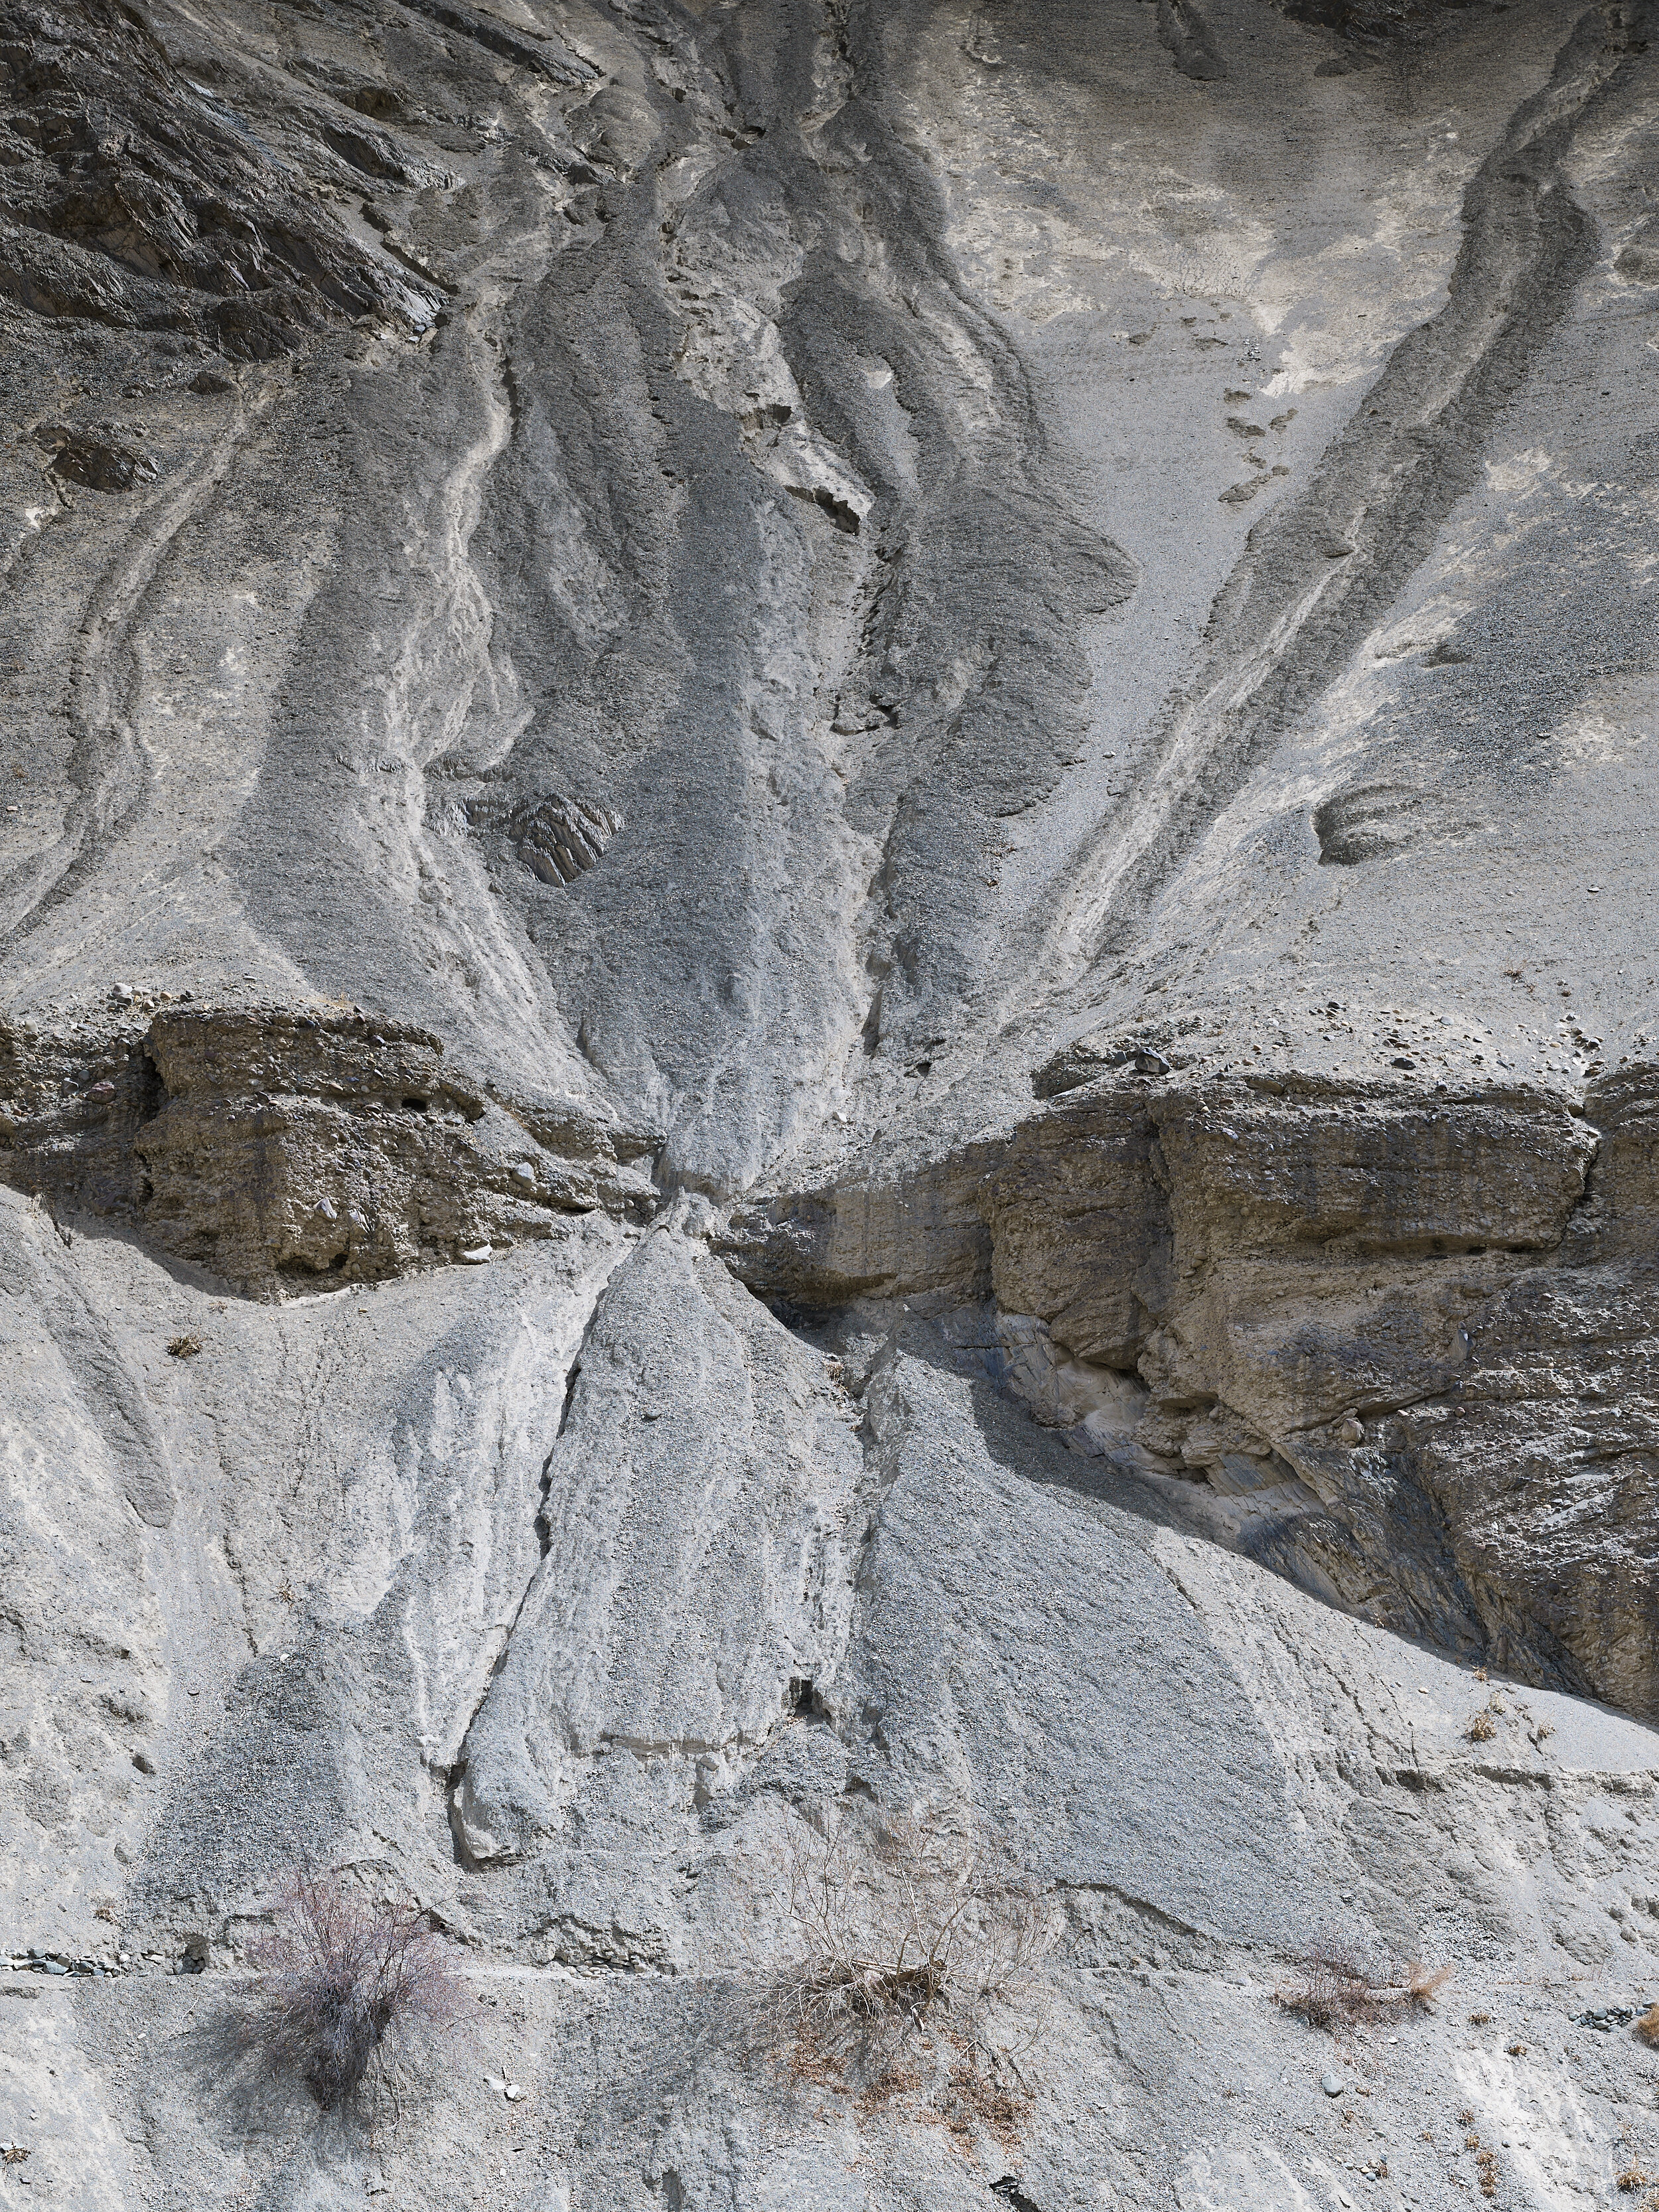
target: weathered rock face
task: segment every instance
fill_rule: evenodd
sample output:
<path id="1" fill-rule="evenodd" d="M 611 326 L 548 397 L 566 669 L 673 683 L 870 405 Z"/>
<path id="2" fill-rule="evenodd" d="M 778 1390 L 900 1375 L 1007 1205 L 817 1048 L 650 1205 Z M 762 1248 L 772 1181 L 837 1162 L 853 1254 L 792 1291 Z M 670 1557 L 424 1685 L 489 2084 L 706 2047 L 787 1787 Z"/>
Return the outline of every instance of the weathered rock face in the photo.
<path id="1" fill-rule="evenodd" d="M 1328 2210 L 1361 2193 L 1444 2212 L 1472 2196 L 1565 2212 L 1659 2166 L 1637 2016 L 1657 1990 L 1659 1123 L 1653 476 L 1659 26 L 1652 0 L 0 0 L 0 1888 L 22 1971 L 0 1970 L 0 2135 L 36 2199 L 70 2207 L 517 2203 L 543 2212 Z M 212 2026 L 297 1865 L 414 1893 L 457 1942 L 482 2023 L 371 2136 L 216 2078 Z M 878 1823 L 902 1812 L 976 1835 L 1049 1946 L 983 2010 L 961 1984 L 880 2079 L 843 2080 L 781 2027 L 774 1977 L 803 1954 L 802 1865 L 847 1835 L 870 1894 L 897 1881 Z M 1437 2011 L 1333 2047 L 1273 1996 L 1316 1947 L 1454 1970 Z"/>
<path id="2" fill-rule="evenodd" d="M 369 1282 L 446 1261 L 483 1261 L 523 1237 L 552 1235 L 560 1215 L 605 1208 L 623 1218 L 648 1220 L 656 1203 L 650 1182 L 631 1165 L 650 1139 L 610 1126 L 573 1103 L 512 1108 L 488 1099 L 442 1069 L 442 1042 L 430 1034 L 354 1015 L 162 1011 L 141 1036 L 85 1042 L 82 1055 L 25 1033 L 7 1039 L 9 1087 L 0 1168 L 17 1187 L 130 1221 L 155 1251 L 240 1289 L 268 1294 L 314 1286 L 317 1279 Z"/>
<path id="3" fill-rule="evenodd" d="M 1151 1480 L 1200 1482 L 1223 1501 L 1211 1524 L 1242 1550 L 1372 1620 L 1651 1717 L 1659 1708 L 1653 1665 L 1655 1479 L 1654 1404 L 1642 1352 L 1652 1320 L 1650 1121 L 1654 1072 L 1633 1066 L 1577 1102 L 1528 1090 L 1449 1090 L 1428 1099 L 1404 1086 L 1259 1077 L 1205 1083 L 1107 1077 L 1066 1092 L 999 1143 L 978 1143 L 895 1185 L 836 1188 L 737 1212 L 726 1245 L 742 1276 L 765 1296 L 824 1309 L 869 1292 L 994 1300 L 1011 1384 L 1047 1422 Z"/>
<path id="4" fill-rule="evenodd" d="M 623 1265 L 582 1346 L 565 1419 L 549 1463 L 544 1557 L 515 1625 L 511 1648 L 466 1738 L 455 1801 L 456 1833 L 469 1863 L 523 1857 L 538 1837 L 558 1832 L 578 1792 L 605 1795 L 594 1764 L 624 1753 L 695 1771 L 698 1802 L 707 1802 L 803 1704 L 831 1690 L 846 1644 L 852 1599 L 851 1565 L 868 1514 L 856 1409 L 843 1389 L 709 1258 L 695 1259 L 678 1237 L 655 1235 Z"/>

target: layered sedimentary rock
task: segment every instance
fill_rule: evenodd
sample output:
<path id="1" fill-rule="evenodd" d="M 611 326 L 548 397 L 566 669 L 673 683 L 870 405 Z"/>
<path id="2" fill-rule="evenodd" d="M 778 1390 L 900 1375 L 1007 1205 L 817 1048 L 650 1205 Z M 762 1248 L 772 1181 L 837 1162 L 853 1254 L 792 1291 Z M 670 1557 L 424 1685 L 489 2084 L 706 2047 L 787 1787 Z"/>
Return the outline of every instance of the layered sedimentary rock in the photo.
<path id="1" fill-rule="evenodd" d="M 1101 1079 L 1067 1091 L 1001 1141 L 974 1144 L 907 1183 L 825 1190 L 738 1211 L 726 1244 L 743 1277 L 769 1297 L 823 1309 L 872 1295 L 994 1301 L 1012 1385 L 1048 1422 L 1152 1480 L 1200 1482 L 1221 1501 L 1210 1522 L 1248 1553 L 1381 1623 L 1644 1714 L 1654 1711 L 1645 1529 L 1653 1522 L 1652 1404 L 1642 1349 L 1653 1325 L 1648 1141 L 1654 1071 L 1634 1066 L 1579 1100 L 1538 1091 L 1342 1084 L 1320 1079 Z"/>
<path id="2" fill-rule="evenodd" d="M 328 1278 L 372 1282 L 425 1264 L 484 1260 L 522 1237 L 550 1235 L 559 1216 L 600 1208 L 644 1221 L 657 1206 L 650 1182 L 629 1164 L 650 1151 L 650 1137 L 610 1125 L 571 1103 L 492 1101 L 442 1068 L 442 1042 L 430 1034 L 355 1014 L 162 1010 L 140 1035 L 64 1037 L 15 1031 L 6 1041 L 6 1097 L 0 1169 L 15 1186 L 69 1208 L 87 1208 L 137 1229 L 149 1248 L 239 1289 L 271 1295 Z"/>

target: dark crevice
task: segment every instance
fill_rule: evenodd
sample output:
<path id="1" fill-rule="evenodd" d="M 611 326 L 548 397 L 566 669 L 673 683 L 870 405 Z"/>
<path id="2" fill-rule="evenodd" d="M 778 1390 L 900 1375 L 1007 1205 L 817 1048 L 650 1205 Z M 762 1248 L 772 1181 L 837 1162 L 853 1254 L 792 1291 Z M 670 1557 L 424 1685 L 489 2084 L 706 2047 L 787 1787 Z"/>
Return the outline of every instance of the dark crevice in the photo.
<path id="1" fill-rule="evenodd" d="M 150 1122 L 157 1117 L 167 1103 L 168 1094 L 159 1067 L 148 1052 L 139 1054 L 134 1100 L 137 1119 L 142 1123 Z"/>
<path id="2" fill-rule="evenodd" d="M 453 1847 L 457 1864 L 473 1872 L 479 1869 L 465 1848 L 457 1798 L 466 1772 L 466 1741 L 493 1685 L 507 1663 L 518 1626 L 534 1589 L 542 1562 L 552 1548 L 550 1510 L 556 1449 L 569 1421 L 586 1348 L 603 1309 L 609 1285 L 609 1277 L 595 1299 L 575 1355 L 569 1368 L 555 1436 L 544 1462 L 538 1484 L 533 1526 L 538 1545 L 538 1560 L 525 1584 L 500 1649 L 477 1696 L 461 1737 L 462 1751 L 443 1774 Z"/>

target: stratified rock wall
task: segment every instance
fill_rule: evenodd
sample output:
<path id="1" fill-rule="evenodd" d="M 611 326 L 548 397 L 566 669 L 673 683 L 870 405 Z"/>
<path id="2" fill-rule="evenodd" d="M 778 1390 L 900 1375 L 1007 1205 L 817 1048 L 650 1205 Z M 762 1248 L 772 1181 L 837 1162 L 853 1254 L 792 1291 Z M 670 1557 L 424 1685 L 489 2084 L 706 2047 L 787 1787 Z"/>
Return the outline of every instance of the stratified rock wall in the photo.
<path id="1" fill-rule="evenodd" d="M 1227 1503 L 1213 1518 L 1228 1541 L 1369 1618 L 1521 1674 L 1653 1714 L 1651 1567 L 1639 1534 L 1653 1518 L 1652 1401 L 1643 1377 L 1652 1310 L 1646 1123 L 1654 1072 L 1634 1066 L 1578 1102 L 1542 1091 L 1442 1088 L 1431 1099 L 1398 1085 L 1262 1077 L 1210 1082 L 1108 1076 L 1065 1092 L 999 1143 L 979 1142 L 901 1182 L 775 1200 L 736 1212 L 726 1245 L 742 1276 L 769 1297 L 825 1309 L 864 1294 L 990 1300 L 1017 1324 L 1012 1386 L 1085 1450 L 1108 1454 L 1154 1481 L 1200 1483 Z M 1129 1398 L 1101 1370 L 1135 1378 Z"/>

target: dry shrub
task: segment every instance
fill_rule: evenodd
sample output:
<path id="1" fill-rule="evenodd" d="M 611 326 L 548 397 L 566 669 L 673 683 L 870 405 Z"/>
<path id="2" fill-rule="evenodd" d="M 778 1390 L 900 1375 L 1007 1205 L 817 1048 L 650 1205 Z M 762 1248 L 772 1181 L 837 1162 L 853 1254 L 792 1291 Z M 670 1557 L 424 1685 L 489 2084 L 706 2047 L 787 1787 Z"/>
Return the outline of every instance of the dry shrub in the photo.
<path id="1" fill-rule="evenodd" d="M 1616 2177 L 1616 2187 L 1622 2192 L 1634 2192 L 1648 2186 L 1651 2179 L 1632 2163 Z"/>
<path id="2" fill-rule="evenodd" d="M 1467 1740 L 1478 1742 L 1490 1741 L 1497 1735 L 1497 1722 L 1490 1709 L 1482 1709 L 1475 1714 L 1465 1732 Z"/>
<path id="3" fill-rule="evenodd" d="M 963 2053 L 975 2048 L 988 2010 L 1029 1978 L 1048 1944 L 1048 1911 L 1039 1891 L 1005 1852 L 988 1844 L 971 1817 L 959 1812 L 882 1816 L 843 1809 L 820 1831 L 793 1823 L 781 1832 L 781 1912 L 793 1954 L 773 1984 L 775 2014 L 793 2047 L 793 2069 L 799 2078 L 823 2079 L 855 2070 L 875 2088 L 905 2039 L 925 2025 L 939 2029 Z"/>
<path id="4" fill-rule="evenodd" d="M 1273 1992 L 1276 2003 L 1316 2027 L 1334 2033 L 1339 2027 L 1395 2020 L 1414 2009 L 1428 2009 L 1439 1989 L 1451 1978 L 1450 1966 L 1431 1969 L 1414 1960 L 1400 1973 L 1378 1973 L 1346 1953 L 1323 1948 L 1300 1960 L 1294 1979 Z"/>
<path id="5" fill-rule="evenodd" d="M 1372 1992 L 1372 1977 L 1364 1966 L 1342 1954 L 1322 1950 L 1311 1954 L 1301 1961 L 1293 1979 L 1274 1991 L 1274 2002 L 1284 2009 L 1297 2014 L 1313 2027 L 1332 2032 L 1340 2026 L 1378 2020 L 1387 2015 Z"/>
<path id="6" fill-rule="evenodd" d="M 1633 2033 L 1645 2044 L 1651 2047 L 1659 2047 L 1659 2002 L 1656 2002 L 1650 2009 L 1633 2023 Z"/>
<path id="7" fill-rule="evenodd" d="M 1428 2010 L 1441 1989 L 1452 1978 L 1453 1970 L 1449 1964 L 1430 1969 L 1419 1961 L 1411 1961 L 1407 1968 L 1404 1978 L 1404 1989 L 1407 2003 L 1415 2009 Z"/>
<path id="8" fill-rule="evenodd" d="M 242 2053 L 274 2077 L 299 2081 L 326 2112 L 347 2104 L 372 2074 L 383 2074 L 398 2051 L 459 2023 L 460 1986 L 443 1939 L 433 1929 L 424 1910 L 413 1904 L 373 1900 L 339 1875 L 296 1875 L 281 1901 L 272 1932 L 251 1950 L 259 1977 L 237 2021 L 237 2039 Z"/>
<path id="9" fill-rule="evenodd" d="M 1475 2160 L 1480 2189 L 1483 2195 L 1489 2198 L 1495 2197 L 1498 2192 L 1499 2172 L 1498 2161 L 1494 2152 L 1489 2149 L 1483 2149 L 1478 2154 Z"/>

